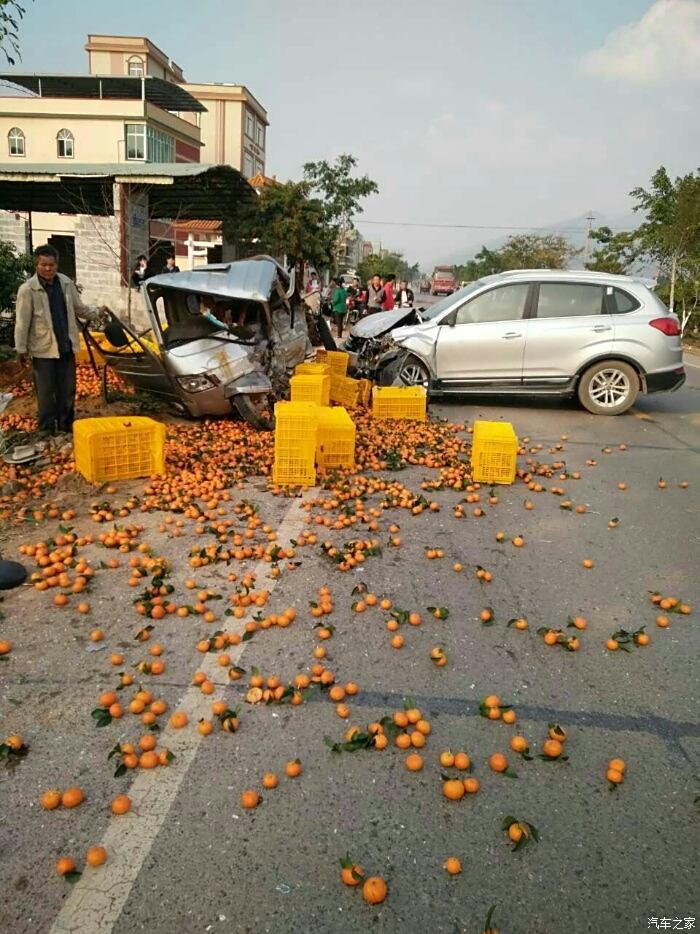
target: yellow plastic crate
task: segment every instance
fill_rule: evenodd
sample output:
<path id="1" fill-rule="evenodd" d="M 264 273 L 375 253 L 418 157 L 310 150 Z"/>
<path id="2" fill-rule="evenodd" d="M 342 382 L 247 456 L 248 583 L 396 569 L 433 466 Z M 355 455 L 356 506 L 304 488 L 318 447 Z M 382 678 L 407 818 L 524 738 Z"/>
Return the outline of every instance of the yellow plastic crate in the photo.
<path id="1" fill-rule="evenodd" d="M 296 450 L 279 450 L 275 447 L 272 479 L 275 484 L 301 486 L 313 486 L 316 481 L 316 475 L 314 457 L 314 451 Z"/>
<path id="2" fill-rule="evenodd" d="M 315 360 L 317 364 L 328 364 L 327 356 L 328 352 L 322 348 L 317 348 L 315 355 Z"/>
<path id="3" fill-rule="evenodd" d="M 511 423 L 499 422 L 478 421 L 474 423 L 471 460 L 473 478 L 476 482 L 485 483 L 512 484 L 515 478 L 518 441 Z"/>
<path id="4" fill-rule="evenodd" d="M 81 332 L 79 337 L 80 345 L 80 349 L 75 355 L 75 360 L 76 364 L 88 364 L 91 362 L 89 352 L 84 338 Z M 102 355 L 92 347 L 93 355 L 97 366 L 104 364 L 104 359 Z M 93 336 L 100 344 L 107 343 L 103 332 L 91 332 Z"/>
<path id="5" fill-rule="evenodd" d="M 360 404 L 367 406 L 369 405 L 372 397 L 372 389 L 373 385 L 371 380 L 365 379 L 359 379 L 359 391 L 358 400 Z"/>
<path id="6" fill-rule="evenodd" d="M 326 363 L 330 366 L 332 374 L 341 376 L 345 376 L 347 372 L 349 357 L 347 353 L 339 351 L 327 351 L 322 362 Z M 317 361 L 318 359 L 318 351 L 317 353 Z"/>
<path id="7" fill-rule="evenodd" d="M 330 376 L 331 372 L 330 366 L 326 363 L 314 362 L 309 362 L 305 363 L 299 364 L 295 367 L 295 375 L 325 375 Z"/>
<path id="8" fill-rule="evenodd" d="M 75 467 L 87 481 L 94 483 L 159 475 L 165 474 L 164 444 L 166 433 L 165 425 L 146 417 L 108 417 L 83 419 L 75 422 L 73 429 Z"/>
<path id="9" fill-rule="evenodd" d="M 288 447 L 292 445 L 303 445 L 315 452 L 315 447 L 319 414 L 320 407 L 313 403 L 307 402 L 277 402 L 275 406 L 275 449 L 279 445 Z"/>
<path id="10" fill-rule="evenodd" d="M 423 421 L 427 420 L 427 393 L 425 387 L 380 387 L 374 386 L 372 393 L 372 413 L 373 417 L 380 420 L 397 419 L 407 419 Z"/>
<path id="11" fill-rule="evenodd" d="M 291 402 L 312 402 L 320 406 L 328 406 L 330 402 L 330 376 L 320 374 L 316 375 L 298 374 L 290 378 Z"/>
<path id="12" fill-rule="evenodd" d="M 330 400 L 347 407 L 352 408 L 358 404 L 360 391 L 360 381 L 352 378 L 343 376 L 334 373 L 331 375 L 330 388 Z"/>
<path id="13" fill-rule="evenodd" d="M 344 407 L 322 408 L 319 419 L 316 453 L 316 461 L 319 467 L 353 467 L 355 462 L 355 452 L 356 426 Z"/>

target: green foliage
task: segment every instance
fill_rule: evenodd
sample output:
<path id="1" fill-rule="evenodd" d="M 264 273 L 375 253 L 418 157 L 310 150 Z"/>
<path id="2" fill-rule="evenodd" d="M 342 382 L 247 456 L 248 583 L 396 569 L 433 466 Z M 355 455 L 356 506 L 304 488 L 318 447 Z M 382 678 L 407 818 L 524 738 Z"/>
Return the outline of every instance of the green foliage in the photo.
<path id="1" fill-rule="evenodd" d="M 32 259 L 29 255 L 19 253 L 11 242 L 0 241 L 0 310 L 6 310 L 12 307 L 19 287 L 33 269 Z"/>
<path id="2" fill-rule="evenodd" d="M 606 272 L 614 274 L 628 274 L 643 256 L 644 250 L 637 231 L 625 231 L 615 234 L 606 225 L 590 232 L 591 240 L 599 245 L 593 251 L 591 259 L 585 265 L 588 270 Z"/>
<path id="3" fill-rule="evenodd" d="M 362 283 L 367 282 L 374 274 L 385 275 L 394 273 L 398 281 L 417 282 L 420 275 L 418 263 L 409 266 L 400 253 L 390 252 L 382 255 L 370 254 L 359 263 L 357 273 Z"/>
<path id="4" fill-rule="evenodd" d="M 490 275 L 513 269 L 566 269 L 571 259 L 581 252 L 570 243 L 567 238 L 556 234 L 520 234 L 509 237 L 504 245 L 499 250 L 490 250 L 485 246 L 468 262 L 457 267 L 456 274 L 458 281 L 473 281 L 484 276 Z"/>
<path id="5" fill-rule="evenodd" d="M 285 255 L 289 264 L 306 259 L 318 268 L 331 264 L 340 229 L 352 227 L 351 215 L 361 212 L 360 199 L 378 190 L 376 184 L 366 176 L 355 178 L 350 174 L 358 161 L 352 155 L 343 154 L 332 164 L 324 161 L 304 165 L 304 179 L 298 182 L 291 181 L 265 186 L 257 197 L 237 206 L 229 219 L 231 229 L 235 231 L 234 239 L 243 254 L 266 252 L 281 260 Z"/>
<path id="6" fill-rule="evenodd" d="M 21 58 L 18 39 L 19 24 L 26 10 L 15 0 L 0 0 L 0 49 L 9 65 L 14 65 Z"/>

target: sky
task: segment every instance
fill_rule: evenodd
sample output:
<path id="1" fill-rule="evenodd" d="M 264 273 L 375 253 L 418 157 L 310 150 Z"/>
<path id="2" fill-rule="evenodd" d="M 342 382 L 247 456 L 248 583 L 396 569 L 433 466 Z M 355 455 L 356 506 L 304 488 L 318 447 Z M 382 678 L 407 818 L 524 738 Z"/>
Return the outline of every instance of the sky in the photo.
<path id="1" fill-rule="evenodd" d="M 661 163 L 674 175 L 694 171 L 700 162 L 700 125 L 695 104 L 700 90 L 700 0 L 431 0 L 355 0 L 352 4 L 335 0 L 98 0 L 23 0 L 27 11 L 21 26 L 22 71 L 78 73 L 87 72 L 87 33 L 146 35 L 183 68 L 187 80 L 245 83 L 269 113 L 266 172 L 283 180 L 300 178 L 303 163 L 351 152 L 381 191 L 366 201 L 356 223 L 364 237 L 430 269 L 435 263 L 467 260 L 479 246 L 525 227 L 580 228 L 591 211 L 595 224 L 628 225 L 632 220 L 629 190 L 644 185 Z"/>

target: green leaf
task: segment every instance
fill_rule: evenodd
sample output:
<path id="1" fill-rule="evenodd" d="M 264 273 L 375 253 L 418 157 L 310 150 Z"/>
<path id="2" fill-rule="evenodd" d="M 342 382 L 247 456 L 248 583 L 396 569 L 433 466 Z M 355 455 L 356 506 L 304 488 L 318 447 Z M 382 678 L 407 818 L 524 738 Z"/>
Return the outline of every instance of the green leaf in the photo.
<path id="1" fill-rule="evenodd" d="M 500 773 L 507 777 L 513 779 L 517 779 L 518 777 L 517 773 L 509 767 L 502 773 Z"/>
<path id="2" fill-rule="evenodd" d="M 64 874 L 63 877 L 66 882 L 70 884 L 74 884 L 81 878 L 82 874 L 80 871 L 74 870 Z"/>
<path id="3" fill-rule="evenodd" d="M 510 815 L 506 815 L 508 816 L 504 817 L 501 825 L 501 829 L 505 831 L 510 827 L 510 825 L 517 822 L 516 818 Z"/>
<path id="4" fill-rule="evenodd" d="M 245 642 L 250 641 L 253 637 L 255 633 L 250 631 L 246 630 L 242 636 L 240 641 Z"/>
<path id="5" fill-rule="evenodd" d="M 354 596 L 354 595 L 366 593 L 368 589 L 365 583 L 361 582 L 354 586 L 351 592 L 351 595 Z"/>
<path id="6" fill-rule="evenodd" d="M 527 827 L 528 827 L 535 842 L 539 842 L 539 832 L 535 826 L 525 821 Z"/>
<path id="7" fill-rule="evenodd" d="M 125 774 L 127 770 L 126 766 L 121 762 L 117 767 L 114 773 L 115 778 L 121 777 L 124 773 Z"/>

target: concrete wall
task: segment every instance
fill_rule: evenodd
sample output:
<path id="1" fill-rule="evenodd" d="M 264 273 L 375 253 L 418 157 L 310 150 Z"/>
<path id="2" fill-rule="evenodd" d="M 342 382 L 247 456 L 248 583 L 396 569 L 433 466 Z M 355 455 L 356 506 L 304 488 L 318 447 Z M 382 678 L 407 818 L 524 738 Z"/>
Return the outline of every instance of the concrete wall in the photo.
<path id="1" fill-rule="evenodd" d="M 0 211 L 0 240 L 12 243 L 19 252 L 29 252 L 29 232 L 27 220 L 22 216 L 10 212 Z"/>

